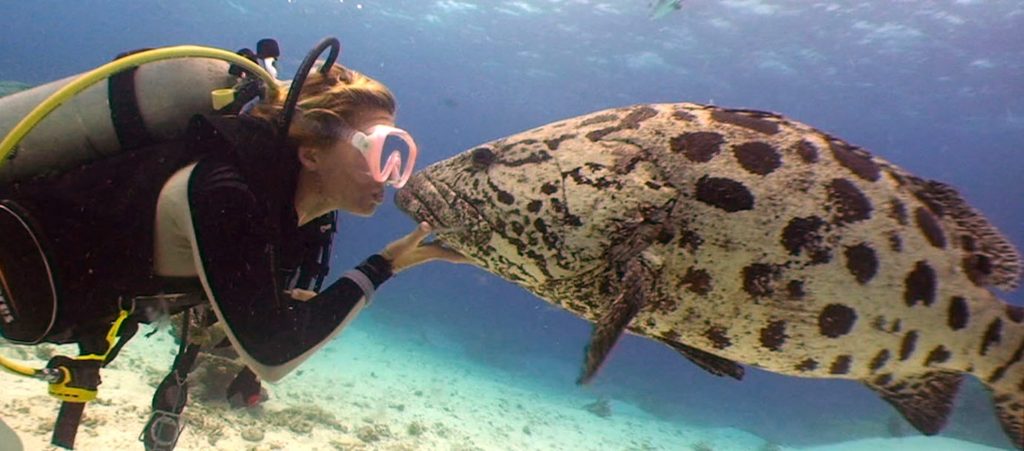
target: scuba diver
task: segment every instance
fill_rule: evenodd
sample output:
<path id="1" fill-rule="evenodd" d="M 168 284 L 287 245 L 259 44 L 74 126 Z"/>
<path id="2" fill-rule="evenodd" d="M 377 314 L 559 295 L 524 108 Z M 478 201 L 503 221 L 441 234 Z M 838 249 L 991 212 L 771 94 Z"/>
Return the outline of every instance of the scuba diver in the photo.
<path id="1" fill-rule="evenodd" d="M 463 263 L 462 255 L 424 239 L 432 232 L 425 222 L 319 290 L 327 274 L 337 210 L 370 217 L 383 201 L 385 186 L 402 187 L 411 175 L 418 148 L 409 133 L 395 127 L 396 99 L 384 84 L 335 62 L 341 46 L 331 37 L 307 55 L 287 92 L 259 66 L 276 66 L 277 44 L 261 41 L 260 64 L 232 64 L 234 99 L 212 114 L 190 114 L 181 137 L 164 142 L 147 135 L 130 103 L 140 94 L 110 81 L 110 108 L 121 149 L 118 153 L 60 172 L 7 183 L 0 179 L 0 321 L 0 334 L 14 343 L 78 343 L 81 357 L 55 356 L 44 369 L 30 369 L 3 358 L 0 362 L 7 370 L 50 381 L 50 392 L 63 401 L 54 432 L 53 444 L 71 449 L 85 402 L 95 397 L 100 368 L 110 362 L 140 324 L 183 312 L 179 354 L 153 399 L 153 413 L 140 438 L 149 450 L 173 450 L 185 422 L 180 417 L 187 399 L 187 378 L 201 347 L 189 339 L 189 325 L 220 323 L 226 341 L 246 366 L 228 390 L 242 405 L 259 402 L 259 380 L 278 381 L 335 336 L 369 303 L 377 289 L 395 273 L 432 260 Z M 398 139 L 407 146 L 405 159 L 396 151 L 385 157 L 385 143 Z M 0 157 L 16 170 L 19 153 L 8 159 L 0 146 Z M 332 52 L 318 70 L 312 67 L 323 51 Z M 128 101 L 113 95 L 128 89 Z"/>

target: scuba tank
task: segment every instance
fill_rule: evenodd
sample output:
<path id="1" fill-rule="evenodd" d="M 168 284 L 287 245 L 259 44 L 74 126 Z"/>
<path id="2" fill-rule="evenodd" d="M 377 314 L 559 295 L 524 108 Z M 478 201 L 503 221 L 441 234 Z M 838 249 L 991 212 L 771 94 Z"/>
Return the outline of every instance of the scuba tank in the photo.
<path id="1" fill-rule="evenodd" d="M 144 51 L 125 56 L 89 72 L 73 76 L 0 98 L 0 136 L 6 136 L 0 146 L 0 185 L 63 171 L 128 149 L 180 138 L 192 116 L 198 113 L 213 113 L 232 101 L 234 93 L 242 83 L 264 80 L 266 89 L 274 96 L 278 88 L 277 81 L 254 63 L 231 52 L 199 46 L 179 46 Z M 229 70 L 232 64 L 243 67 L 243 71 Z"/>

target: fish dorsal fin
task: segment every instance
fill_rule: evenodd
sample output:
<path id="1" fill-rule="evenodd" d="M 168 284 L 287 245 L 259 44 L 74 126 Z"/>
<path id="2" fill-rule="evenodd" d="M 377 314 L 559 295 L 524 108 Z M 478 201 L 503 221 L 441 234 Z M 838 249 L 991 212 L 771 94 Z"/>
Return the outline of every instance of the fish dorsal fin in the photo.
<path id="1" fill-rule="evenodd" d="M 953 226 L 965 258 L 963 267 L 973 282 L 980 285 L 990 285 L 1007 290 L 1016 289 L 1020 281 L 1024 267 L 1019 253 L 1012 243 L 1004 236 L 978 211 L 971 207 L 953 187 L 940 182 L 904 175 L 902 177 L 915 196 L 926 205 L 931 212 L 942 219 L 944 223 Z"/>
<path id="2" fill-rule="evenodd" d="M 898 410 L 908 422 L 925 435 L 935 435 L 945 426 L 953 407 L 953 402 L 962 381 L 962 374 L 953 372 L 935 371 L 907 377 L 891 378 L 883 376 L 872 381 L 864 381 L 865 384 Z"/>
<path id="3" fill-rule="evenodd" d="M 716 376 L 728 376 L 738 380 L 742 380 L 744 373 L 744 368 L 734 361 L 679 343 L 664 341 L 664 342 L 699 367 Z"/>

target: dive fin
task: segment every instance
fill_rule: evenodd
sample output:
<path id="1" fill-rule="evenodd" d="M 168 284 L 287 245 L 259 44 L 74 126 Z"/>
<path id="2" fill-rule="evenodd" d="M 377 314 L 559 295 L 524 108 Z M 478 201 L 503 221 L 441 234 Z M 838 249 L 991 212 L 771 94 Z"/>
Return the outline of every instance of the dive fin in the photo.
<path id="1" fill-rule="evenodd" d="M 865 384 L 898 410 L 908 422 L 925 435 L 936 435 L 945 426 L 953 407 L 953 402 L 963 378 L 961 373 L 941 371 L 934 371 L 921 374 L 890 379 L 883 384 L 877 378 L 873 381 L 864 381 Z"/>
<path id="2" fill-rule="evenodd" d="M 585 361 L 583 371 L 576 384 L 588 384 L 600 367 L 623 332 L 645 303 L 642 287 L 643 273 L 647 270 L 636 260 L 631 260 L 627 267 L 626 273 L 623 279 L 623 291 L 612 303 L 600 319 L 595 323 L 590 341 L 585 350 Z"/>
<path id="3" fill-rule="evenodd" d="M 719 377 L 728 376 L 737 380 L 742 380 L 744 373 L 744 368 L 736 362 L 696 348 L 679 343 L 664 341 L 664 343 L 676 350 L 683 356 L 699 367 L 712 374 Z"/>

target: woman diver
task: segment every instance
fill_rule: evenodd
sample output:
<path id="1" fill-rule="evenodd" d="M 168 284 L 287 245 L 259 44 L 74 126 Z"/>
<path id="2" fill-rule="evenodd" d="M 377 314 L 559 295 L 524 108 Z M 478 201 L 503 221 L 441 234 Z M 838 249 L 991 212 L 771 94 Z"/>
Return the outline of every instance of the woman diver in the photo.
<path id="1" fill-rule="evenodd" d="M 250 371 L 244 369 L 228 391 L 241 391 L 243 405 L 258 402 L 259 378 L 276 382 L 340 332 L 371 299 L 375 290 L 393 274 L 431 260 L 462 262 L 464 258 L 450 249 L 423 240 L 432 232 L 426 223 L 383 248 L 321 291 L 315 292 L 326 273 L 335 210 L 370 217 L 382 202 L 386 184 L 401 187 L 411 174 L 417 148 L 408 133 L 395 127 L 396 100 L 384 84 L 333 62 L 339 50 L 334 40 L 333 53 L 319 70 L 310 71 L 313 59 L 307 57 L 289 93 L 265 100 L 243 115 L 197 115 L 190 121 L 183 140 L 103 159 L 44 181 L 0 185 L 0 275 L 0 298 L 5 306 L 58 305 L 49 322 L 44 337 L 20 338 L 21 342 L 79 343 L 84 358 L 53 361 L 47 366 L 87 370 L 109 362 L 133 331 L 121 323 L 126 312 L 139 313 L 147 299 L 161 299 L 158 309 L 168 312 L 186 311 L 181 348 L 173 369 L 153 397 L 154 414 L 142 436 L 148 449 L 172 449 L 183 424 L 178 419 L 186 401 L 186 380 L 200 346 L 188 343 L 188 313 L 197 301 L 176 306 L 167 299 L 205 299 L 214 314 L 205 323 L 219 322 L 230 345 Z M 71 448 L 82 404 L 64 396 L 69 421 L 58 420 L 53 443 Z M 405 140 L 409 152 L 404 162 L 395 154 L 383 164 L 381 155 L 386 138 Z M 98 385 L 98 376 L 63 382 L 67 387 Z M 6 338 L 20 342 L 17 322 L 0 328 Z M 14 236 L 37 245 L 15 244 Z"/>

